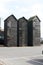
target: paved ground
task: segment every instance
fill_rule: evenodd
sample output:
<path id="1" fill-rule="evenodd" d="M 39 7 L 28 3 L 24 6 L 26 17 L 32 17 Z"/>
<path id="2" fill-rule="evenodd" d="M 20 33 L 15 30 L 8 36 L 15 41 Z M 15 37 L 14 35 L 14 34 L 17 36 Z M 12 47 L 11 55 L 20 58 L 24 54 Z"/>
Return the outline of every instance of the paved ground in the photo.
<path id="1" fill-rule="evenodd" d="M 30 57 L 25 57 L 13 58 L 0 58 L 0 63 L 4 65 L 43 65 L 43 56 L 36 56 L 38 57 L 34 57 L 28 58 Z"/>
<path id="2" fill-rule="evenodd" d="M 5 65 L 43 65 L 43 54 L 42 56 L 43 45 L 39 46 L 29 47 L 7 47 L 9 48 L 5 47 L 0 47 L 0 64 Z"/>

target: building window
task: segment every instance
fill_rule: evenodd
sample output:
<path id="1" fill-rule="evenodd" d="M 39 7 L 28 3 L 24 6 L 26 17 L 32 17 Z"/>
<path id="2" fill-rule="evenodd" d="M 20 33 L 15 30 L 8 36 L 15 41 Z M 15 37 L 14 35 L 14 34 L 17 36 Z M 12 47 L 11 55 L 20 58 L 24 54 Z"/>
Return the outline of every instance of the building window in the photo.
<path id="1" fill-rule="evenodd" d="M 7 26 L 10 27 L 11 27 L 11 21 L 9 21 Z"/>
<path id="2" fill-rule="evenodd" d="M 33 27 L 35 27 L 35 22 L 33 22 Z"/>
<path id="3" fill-rule="evenodd" d="M 19 34 L 22 38 L 22 30 L 19 30 Z"/>
<path id="4" fill-rule="evenodd" d="M 7 36 L 10 36 L 11 30 L 12 29 L 8 29 L 7 32 Z"/>

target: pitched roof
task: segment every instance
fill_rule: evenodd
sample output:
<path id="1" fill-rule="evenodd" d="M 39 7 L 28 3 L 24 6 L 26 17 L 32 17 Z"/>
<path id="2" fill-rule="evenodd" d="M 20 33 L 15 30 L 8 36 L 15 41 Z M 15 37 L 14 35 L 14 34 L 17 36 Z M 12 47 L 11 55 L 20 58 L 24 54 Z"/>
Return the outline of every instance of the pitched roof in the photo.
<path id="1" fill-rule="evenodd" d="M 40 22 L 41 21 L 37 15 L 36 16 L 30 17 L 28 21 L 31 21 L 32 20 L 36 17 L 39 21 Z"/>
<path id="2" fill-rule="evenodd" d="M 29 21 L 24 17 L 22 17 L 17 20 L 19 21 L 21 19 L 23 19 L 27 21 Z"/>
<path id="3" fill-rule="evenodd" d="M 4 22 L 10 18 L 11 17 L 12 17 L 16 20 L 17 20 L 15 16 L 13 15 L 11 15 L 5 19 Z"/>

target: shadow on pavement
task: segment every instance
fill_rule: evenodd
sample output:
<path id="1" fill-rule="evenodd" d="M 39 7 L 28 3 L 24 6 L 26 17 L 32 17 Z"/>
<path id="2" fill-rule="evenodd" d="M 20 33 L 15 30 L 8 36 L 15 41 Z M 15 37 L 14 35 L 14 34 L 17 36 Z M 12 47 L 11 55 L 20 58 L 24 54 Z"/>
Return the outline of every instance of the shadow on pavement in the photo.
<path id="1" fill-rule="evenodd" d="M 26 61 L 26 62 L 31 64 L 34 65 L 43 65 L 43 59 L 31 59 L 33 60 Z"/>

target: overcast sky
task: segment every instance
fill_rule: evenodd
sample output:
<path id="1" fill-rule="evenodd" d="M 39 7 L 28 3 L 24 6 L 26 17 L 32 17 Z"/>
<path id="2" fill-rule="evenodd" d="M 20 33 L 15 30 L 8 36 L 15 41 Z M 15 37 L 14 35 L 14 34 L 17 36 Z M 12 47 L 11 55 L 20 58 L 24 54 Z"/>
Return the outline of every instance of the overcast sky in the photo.
<path id="1" fill-rule="evenodd" d="M 3 20 L 5 20 L 9 15 L 14 14 L 14 17 L 15 15 L 17 19 L 23 16 L 28 19 L 33 16 L 36 15 L 40 18 L 41 22 L 40 24 L 41 26 L 40 28 L 41 32 L 41 37 L 43 37 L 43 0 L 0 0 L 0 12 L 1 24 L 2 30 L 4 27 Z"/>

